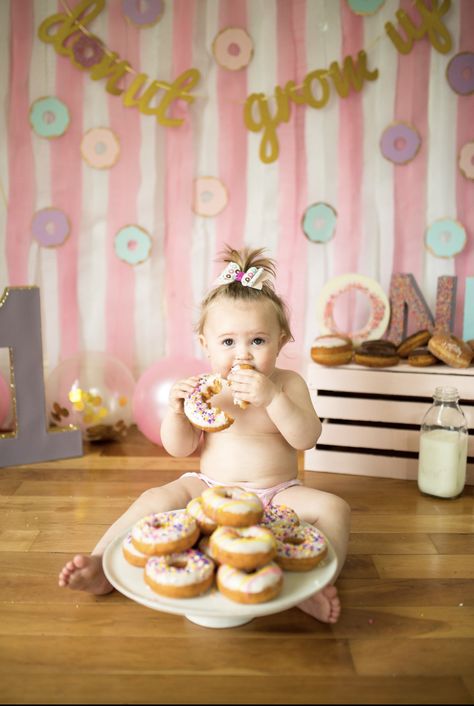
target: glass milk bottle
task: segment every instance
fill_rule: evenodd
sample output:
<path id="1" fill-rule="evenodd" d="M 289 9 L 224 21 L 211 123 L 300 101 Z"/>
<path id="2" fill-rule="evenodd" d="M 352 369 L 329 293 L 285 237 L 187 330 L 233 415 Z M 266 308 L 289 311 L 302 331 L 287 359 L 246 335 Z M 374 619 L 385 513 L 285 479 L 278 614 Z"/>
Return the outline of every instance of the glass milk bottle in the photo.
<path id="1" fill-rule="evenodd" d="M 418 470 L 418 485 L 420 492 L 443 498 L 454 498 L 461 494 L 464 488 L 466 475 L 468 436 L 468 428 L 466 419 L 462 410 L 459 405 L 459 394 L 457 389 L 453 387 L 436 387 L 433 397 L 433 403 L 426 413 L 422 421 L 420 436 L 419 463 Z"/>

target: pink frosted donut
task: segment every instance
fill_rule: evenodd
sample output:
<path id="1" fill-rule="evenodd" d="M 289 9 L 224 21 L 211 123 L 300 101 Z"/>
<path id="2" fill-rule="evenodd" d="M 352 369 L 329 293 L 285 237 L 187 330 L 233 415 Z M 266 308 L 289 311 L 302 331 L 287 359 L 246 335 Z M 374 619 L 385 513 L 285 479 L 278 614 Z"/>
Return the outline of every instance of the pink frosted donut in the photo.
<path id="1" fill-rule="evenodd" d="M 71 62 L 78 68 L 87 70 L 101 61 L 104 55 L 104 50 L 97 38 L 83 35 L 77 39 L 72 47 L 72 53 Z"/>
<path id="2" fill-rule="evenodd" d="M 461 148 L 458 162 L 460 170 L 465 177 L 471 180 L 474 180 L 474 141 L 472 141 L 467 143 Z"/>
<path id="3" fill-rule="evenodd" d="M 218 178 L 212 177 L 200 177 L 194 180 L 194 192 L 192 208 L 197 215 L 205 217 L 212 217 L 217 215 L 224 210 L 228 202 L 228 197 L 227 190 L 223 183 Z"/>
<path id="4" fill-rule="evenodd" d="M 229 27 L 219 32 L 215 38 L 212 46 L 212 50 L 217 63 L 222 67 L 231 71 L 237 71 L 243 69 L 249 64 L 253 54 L 253 43 L 248 33 L 242 28 Z"/>
<path id="5" fill-rule="evenodd" d="M 109 169 L 117 162 L 120 152 L 120 143 L 118 137 L 110 128 L 99 128 L 89 129 L 83 137 L 81 143 L 81 153 L 84 160 L 88 165 L 96 169 Z"/>

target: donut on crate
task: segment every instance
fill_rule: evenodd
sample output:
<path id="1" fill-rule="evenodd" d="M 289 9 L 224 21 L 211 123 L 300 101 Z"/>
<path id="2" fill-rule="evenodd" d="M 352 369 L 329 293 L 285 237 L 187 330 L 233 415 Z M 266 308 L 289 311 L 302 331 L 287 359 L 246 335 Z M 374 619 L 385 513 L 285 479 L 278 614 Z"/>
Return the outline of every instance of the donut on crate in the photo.
<path id="1" fill-rule="evenodd" d="M 277 549 L 276 561 L 282 569 L 292 571 L 308 571 L 316 567 L 320 562 L 327 555 L 328 547 L 326 539 L 322 533 L 315 527 L 308 523 L 304 522 L 294 527 L 290 527 L 282 525 L 274 525 L 273 530 L 276 539 Z"/>
<path id="2" fill-rule="evenodd" d="M 237 487 L 217 486 L 212 488 L 208 488 L 202 492 L 202 506 L 205 513 L 219 525 L 225 525 L 231 527 L 246 527 L 260 523 L 263 513 L 263 504 L 257 495 L 251 492 L 245 491 Z"/>
<path id="3" fill-rule="evenodd" d="M 407 360 L 408 364 L 414 367 L 426 367 L 440 363 L 439 360 L 429 351 L 428 347 L 420 347 L 413 350 L 408 354 L 408 358 Z"/>
<path id="4" fill-rule="evenodd" d="M 353 353 L 353 345 L 350 338 L 341 334 L 329 334 L 316 337 L 311 346 L 311 358 L 318 364 L 330 366 L 334 366 L 346 364 L 351 362 Z"/>
<path id="5" fill-rule="evenodd" d="M 255 525 L 247 527 L 218 527 L 210 538 L 210 546 L 212 554 L 220 564 L 226 564 L 235 568 L 248 571 L 256 569 L 270 562 L 276 554 L 276 543 L 275 538 L 271 530 L 259 525 Z"/>
<path id="6" fill-rule="evenodd" d="M 213 407 L 209 401 L 212 397 L 222 391 L 223 387 L 230 385 L 220 374 L 207 374 L 200 377 L 198 382 L 194 389 L 186 397 L 184 401 L 184 413 L 191 423 L 197 428 L 207 432 L 214 432 L 221 431 L 229 427 L 235 421 L 232 417 L 218 407 Z"/>
<path id="7" fill-rule="evenodd" d="M 283 583 L 283 571 L 274 561 L 262 567 L 250 572 L 237 569 L 227 565 L 222 565 L 218 568 L 216 577 L 219 591 L 228 598 L 238 603 L 253 604 L 264 602 L 274 599 L 280 593 Z"/>
<path id="8" fill-rule="evenodd" d="M 363 342 L 354 352 L 354 362 L 358 364 L 370 367 L 387 367 L 397 365 L 399 361 L 396 347 L 391 341 L 380 339 Z"/>
<path id="9" fill-rule="evenodd" d="M 192 546 L 197 540 L 200 533 L 196 522 L 186 510 L 174 510 L 165 512 L 149 514 L 137 522 L 132 528 L 131 532 L 133 545 L 140 551 L 148 555 L 161 555 L 184 551 Z"/>
<path id="10" fill-rule="evenodd" d="M 144 575 L 145 582 L 157 593 L 172 598 L 188 598 L 201 595 L 211 587 L 214 577 L 214 563 L 210 558 L 198 550 L 190 549 L 186 551 L 159 556 L 150 557 L 146 563 Z"/>
<path id="11" fill-rule="evenodd" d="M 429 329 L 424 329 L 409 336 L 403 340 L 397 347 L 396 351 L 399 356 L 403 358 L 407 358 L 410 352 L 417 348 L 425 346 L 428 342 L 431 336 Z"/>
<path id="12" fill-rule="evenodd" d="M 469 367 L 474 354 L 470 346 L 465 342 L 452 334 L 444 333 L 435 333 L 430 339 L 428 343 L 428 348 L 431 353 L 450 367 L 459 368 L 465 368 Z"/>

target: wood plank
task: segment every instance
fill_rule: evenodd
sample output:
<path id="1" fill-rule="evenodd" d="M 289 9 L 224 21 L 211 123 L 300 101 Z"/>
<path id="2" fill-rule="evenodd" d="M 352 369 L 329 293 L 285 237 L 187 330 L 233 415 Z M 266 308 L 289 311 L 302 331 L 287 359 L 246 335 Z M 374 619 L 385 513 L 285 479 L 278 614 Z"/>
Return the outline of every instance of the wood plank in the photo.
<path id="1" fill-rule="evenodd" d="M 471 534 L 457 534 L 455 535 L 438 533 L 440 534 L 430 534 L 430 538 L 439 554 L 474 554 L 474 536 Z"/>
<path id="2" fill-rule="evenodd" d="M 421 533 L 379 533 L 359 532 L 352 534 L 349 543 L 349 552 L 352 554 L 373 554 L 377 555 L 386 554 L 394 554 L 398 555 L 413 554 L 417 555 L 422 554 L 436 554 L 437 550 L 429 535 Z"/>
<path id="3" fill-rule="evenodd" d="M 474 582 L 470 579 L 387 579 L 375 581 L 372 577 L 368 578 L 347 578 L 341 573 L 338 584 L 342 605 L 348 605 L 352 607 L 364 608 L 368 606 L 377 607 L 395 606 L 412 607 L 440 606 L 445 607 L 474 606 Z"/>
<path id="4" fill-rule="evenodd" d="M 381 555 L 374 556 L 373 560 L 381 578 L 419 578 L 474 579 L 474 556 L 464 555 L 435 555 L 428 556 L 420 555 L 416 556 L 410 555 L 397 556 Z"/>
<path id="5" fill-rule="evenodd" d="M 352 532 L 374 532 L 399 533 L 404 531 L 427 533 L 458 533 L 465 534 L 474 532 L 474 515 L 429 515 L 413 516 L 409 514 L 383 515 L 368 513 L 354 513 L 352 517 Z"/>

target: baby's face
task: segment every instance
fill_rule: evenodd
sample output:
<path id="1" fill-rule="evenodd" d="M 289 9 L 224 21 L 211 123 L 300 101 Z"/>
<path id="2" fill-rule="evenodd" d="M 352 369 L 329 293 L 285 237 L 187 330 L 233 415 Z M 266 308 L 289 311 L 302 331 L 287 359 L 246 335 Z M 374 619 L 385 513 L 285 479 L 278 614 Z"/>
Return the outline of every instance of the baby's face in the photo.
<path id="1" fill-rule="evenodd" d="M 201 343 L 209 357 L 213 371 L 226 377 L 235 361 L 250 363 L 258 371 L 268 376 L 275 370 L 276 359 L 284 341 L 284 336 L 280 328 L 276 312 L 271 302 L 267 300 L 248 302 L 231 300 L 223 297 L 214 302 L 208 309 L 204 327 L 204 333 L 200 337 Z"/>

